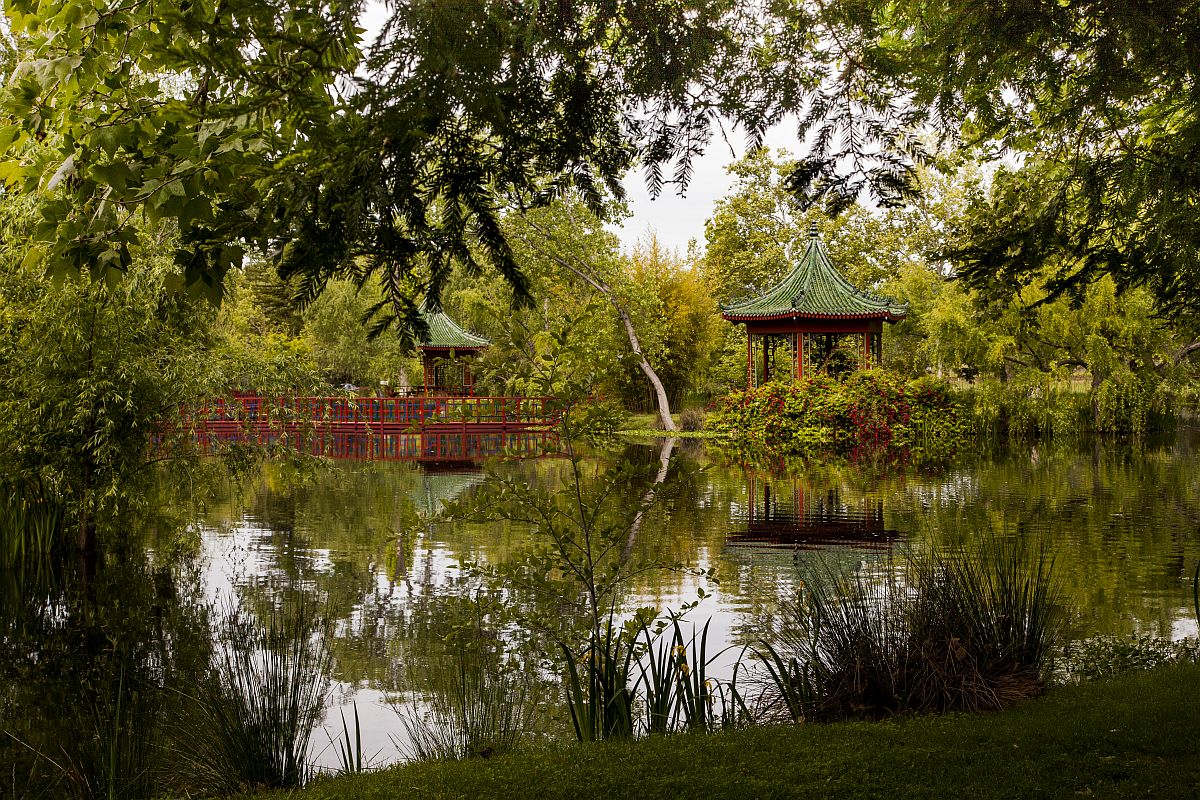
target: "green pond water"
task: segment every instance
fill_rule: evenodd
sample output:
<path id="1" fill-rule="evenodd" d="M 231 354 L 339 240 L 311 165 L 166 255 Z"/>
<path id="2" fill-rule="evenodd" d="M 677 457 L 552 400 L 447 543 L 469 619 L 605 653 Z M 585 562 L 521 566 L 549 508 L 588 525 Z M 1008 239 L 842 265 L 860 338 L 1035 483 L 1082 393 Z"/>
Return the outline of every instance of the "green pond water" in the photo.
<path id="1" fill-rule="evenodd" d="M 653 476 L 665 446 L 674 453 L 663 489 L 634 544 L 640 558 L 680 567 L 647 571 L 633 580 L 622 599 L 625 608 L 677 609 L 707 593 L 685 619 L 710 626 L 710 653 L 750 642 L 770 625 L 779 605 L 814 568 L 879 576 L 897 568 L 905 550 L 960 546 L 993 534 L 1047 543 L 1055 555 L 1072 636 L 1143 633 L 1173 638 L 1197 635 L 1190 581 L 1200 553 L 1200 473 L 1195 432 L 1182 431 L 1160 440 L 1026 446 L 966 454 L 949 467 L 930 469 L 751 462 L 692 441 L 638 443 L 588 454 L 589 474 L 623 460 L 644 464 Z M 438 462 L 343 460 L 300 476 L 270 465 L 248 479 L 224 487 L 194 509 L 182 510 L 185 532 L 169 525 L 148 539 L 147 558 L 126 557 L 135 567 L 101 569 L 85 590 L 104 611 L 81 633 L 59 623 L 66 613 L 53 598 L 54 575 L 7 575 L 3 606 L 5 712 L 30 724 L 67 724 L 43 698 L 90 668 L 80 654 L 103 649 L 103 631 L 111 625 L 161 669 L 184 669 L 189 637 L 204 638 L 203 610 L 238 605 L 252 610 L 302 595 L 321 603 L 333 624 L 333 690 L 324 732 L 314 736 L 313 758 L 328 767 L 337 761 L 328 741 L 341 731 L 340 713 L 358 708 L 365 749 L 379 763 L 399 759 L 405 732 L 391 700 L 409 698 L 430 653 L 445 652 L 448 633 L 485 607 L 483 597 L 524 605 L 538 601 L 490 583 L 463 565 L 510 565 L 538 540 L 530 525 L 517 522 L 446 522 L 435 519 L 444 502 L 469 499 L 495 474 L 546 487 L 563 486 L 569 461 L 526 454 L 524 458 Z M 490 633 L 536 661 L 536 644 L 511 620 Z M 23 706 L 19 685 L 39 685 L 39 703 Z M 729 670 L 739 651 L 732 647 L 715 660 L 713 671 Z M 556 608 L 529 608 L 529 616 L 558 613 Z M 635 488 L 625 502 L 635 502 L 644 489 Z M 549 661 L 540 673 L 549 682 Z"/>

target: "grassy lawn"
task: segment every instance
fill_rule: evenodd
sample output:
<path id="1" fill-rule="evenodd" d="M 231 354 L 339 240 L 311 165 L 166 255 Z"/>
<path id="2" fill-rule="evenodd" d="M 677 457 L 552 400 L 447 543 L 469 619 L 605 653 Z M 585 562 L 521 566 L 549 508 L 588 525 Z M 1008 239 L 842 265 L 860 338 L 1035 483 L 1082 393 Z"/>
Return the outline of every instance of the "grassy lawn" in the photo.
<path id="1" fill-rule="evenodd" d="M 414 764 L 366 775 L 321 781 L 291 796 L 298 800 L 378 798 L 634 798 L 641 800 L 690 798 L 744 800 L 752 798 L 986 798 L 1103 797 L 1200 798 L 1200 666 L 1175 666 L 1076 687 L 1058 688 L 1039 699 L 998 714 L 897 719 L 883 723 L 853 723 L 804 727 L 764 727 L 711 736 L 678 736 L 633 742 L 549 748 L 484 761 Z"/>
<path id="2" fill-rule="evenodd" d="M 665 436 L 666 432 L 659 427 L 659 417 L 655 412 L 646 414 L 629 414 L 622 430 L 617 432 L 625 436 L 638 438 L 659 437 Z M 692 432 L 677 431 L 669 435 L 681 438 L 694 438 L 701 439 L 724 438 L 713 433 L 704 431 Z M 674 413 L 672 418 L 677 427 L 681 424 L 680 413 Z"/>

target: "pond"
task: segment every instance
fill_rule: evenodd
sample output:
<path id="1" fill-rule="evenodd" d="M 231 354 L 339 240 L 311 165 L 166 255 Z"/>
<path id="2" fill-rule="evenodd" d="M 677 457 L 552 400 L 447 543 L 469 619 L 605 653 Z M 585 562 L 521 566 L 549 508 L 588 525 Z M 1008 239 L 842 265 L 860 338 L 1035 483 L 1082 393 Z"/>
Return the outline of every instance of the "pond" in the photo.
<path id="1" fill-rule="evenodd" d="M 894 570 L 906 551 L 961 546 L 991 535 L 1046 544 L 1054 554 L 1073 637 L 1142 633 L 1178 639 L 1198 633 L 1191 603 L 1191 576 L 1200 555 L 1200 480 L 1194 432 L 1182 431 L 1157 441 L 1023 445 L 967 455 L 948 467 L 925 469 L 829 464 L 794 464 L 738 457 L 695 441 L 637 443 L 589 452 L 587 475 L 622 462 L 642 464 L 653 477 L 666 447 L 674 455 L 659 497 L 636 537 L 639 559 L 674 567 L 646 570 L 631 581 L 622 597 L 623 609 L 647 606 L 666 612 L 695 602 L 685 624 L 709 625 L 709 653 L 723 652 L 713 669 L 728 669 L 744 645 L 770 626 L 780 603 L 814 570 L 872 575 Z M 524 443 L 518 457 L 485 459 L 486 447 L 442 447 L 454 458 L 334 461 L 329 467 L 299 474 L 270 464 L 248 479 L 225 487 L 196 508 L 178 511 L 188 524 L 148 538 L 146 565 L 100 573 L 85 590 L 105 609 L 89 627 L 71 631 L 52 600 L 58 575 L 5 575 L 3 638 L 12 664 L 5 671 L 4 713 L 36 727 L 49 705 L 24 705 L 15 683 L 71 686 L 71 675 L 46 678 L 45 670 L 88 669 L 80 653 L 95 652 L 107 626 L 123 626 L 131 649 L 171 648 L 150 659 L 159 669 L 182 668 L 188 637 L 204 638 L 203 610 L 238 605 L 252 610 L 304 596 L 320 603 L 332 623 L 332 703 L 311 750 L 317 764 L 332 768 L 343 716 L 358 711 L 365 750 L 378 764 L 401 758 L 406 733 L 393 703 L 411 701 L 420 669 L 446 650 L 457 625 L 489 617 L 488 602 L 510 602 L 522 611 L 494 633 L 533 660 L 537 644 L 517 631 L 521 619 L 560 613 L 485 577 L 487 568 L 514 564 L 538 541 L 529 524 L 513 521 L 447 521 L 437 518 L 445 503 L 468 501 L 499 475 L 537 488 L 570 484 L 569 461 L 553 455 L 554 442 Z M 560 708 L 547 727 L 566 732 Z M 40 636 L 36 658 L 27 651 L 33 636 Z"/>

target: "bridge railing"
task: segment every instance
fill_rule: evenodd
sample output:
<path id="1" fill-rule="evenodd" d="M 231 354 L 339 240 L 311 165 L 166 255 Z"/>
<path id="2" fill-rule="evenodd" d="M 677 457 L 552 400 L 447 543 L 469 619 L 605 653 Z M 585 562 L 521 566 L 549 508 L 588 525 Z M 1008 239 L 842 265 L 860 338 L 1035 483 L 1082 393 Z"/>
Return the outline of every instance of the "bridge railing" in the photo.
<path id="1" fill-rule="evenodd" d="M 236 396 L 229 398 L 219 398 L 197 407 L 184 410 L 184 420 L 195 425 L 214 426 L 269 427 L 281 425 L 331 429 L 352 428 L 367 430 L 390 429 L 418 429 L 430 426 L 483 424 L 508 427 L 553 426 L 561 420 L 561 413 L 552 397 L 452 396 L 399 397 L 281 397 Z"/>

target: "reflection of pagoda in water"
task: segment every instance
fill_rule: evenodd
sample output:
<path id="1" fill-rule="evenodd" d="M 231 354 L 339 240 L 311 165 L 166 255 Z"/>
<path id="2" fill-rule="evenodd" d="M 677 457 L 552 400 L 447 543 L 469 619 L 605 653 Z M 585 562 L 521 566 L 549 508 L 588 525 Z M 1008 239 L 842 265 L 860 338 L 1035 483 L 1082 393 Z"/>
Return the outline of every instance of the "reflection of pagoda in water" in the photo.
<path id="1" fill-rule="evenodd" d="M 419 485 L 412 488 L 408 494 L 418 512 L 429 518 L 441 512 L 444 505 L 458 500 L 468 489 L 485 482 L 486 478 L 482 471 L 443 471 L 433 472 L 423 469 Z"/>
<path id="2" fill-rule="evenodd" d="M 734 523 L 744 523 L 744 529 L 732 532 L 726 536 L 726 546 L 781 547 L 792 549 L 815 549 L 836 546 L 864 549 L 887 550 L 900 536 L 899 532 L 885 528 L 882 498 L 865 495 L 859 498 L 850 498 L 837 486 L 814 487 L 802 478 L 765 479 L 747 470 L 747 501 L 743 515 L 734 517 Z"/>

